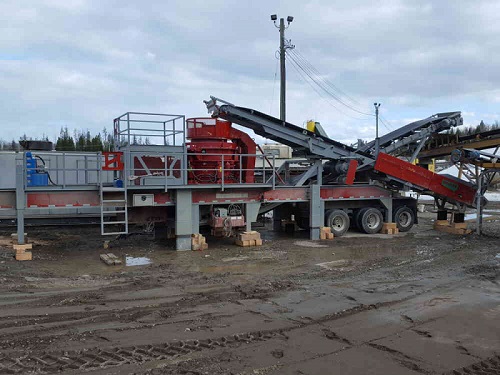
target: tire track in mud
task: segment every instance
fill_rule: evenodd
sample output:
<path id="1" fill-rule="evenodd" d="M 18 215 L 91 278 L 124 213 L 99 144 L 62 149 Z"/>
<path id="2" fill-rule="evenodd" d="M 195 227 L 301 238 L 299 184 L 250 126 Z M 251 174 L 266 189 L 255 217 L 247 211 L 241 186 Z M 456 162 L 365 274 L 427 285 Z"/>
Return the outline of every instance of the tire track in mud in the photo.
<path id="1" fill-rule="evenodd" d="M 50 373 L 74 370 L 83 370 L 100 369 L 134 363 L 141 363 L 154 360 L 163 360 L 205 350 L 209 350 L 221 347 L 234 347 L 259 341 L 264 341 L 279 337 L 286 338 L 280 330 L 274 331 L 261 331 L 225 336 L 216 339 L 190 340 L 180 341 L 155 345 L 145 345 L 92 350 L 63 353 L 45 353 L 37 356 L 32 355 L 15 358 L 4 356 L 0 358 L 0 374 L 20 374 L 28 372 Z"/>
<path id="2" fill-rule="evenodd" d="M 70 352 L 43 352 L 38 355 L 12 355 L 0 357 L 0 373 L 11 374 L 19 374 L 29 372 L 49 373 L 73 370 L 81 370 L 100 369 L 128 364 L 134 364 L 183 356 L 195 352 L 222 347 L 234 347 L 255 342 L 265 341 L 273 338 L 288 339 L 286 332 L 314 325 L 320 325 L 324 322 L 335 320 L 366 311 L 392 305 L 407 300 L 406 299 L 369 305 L 360 305 L 349 309 L 298 325 L 272 330 L 250 332 L 224 336 L 216 339 L 188 340 L 152 345 L 146 345 L 122 347 L 115 347 L 104 349 L 96 348 Z M 331 339 L 339 340 L 347 345 L 343 350 L 353 347 L 346 339 L 339 337 L 334 333 L 330 332 Z"/>
<path id="3" fill-rule="evenodd" d="M 496 375 L 500 374 L 500 355 L 496 355 L 496 356 L 488 358 L 479 362 L 473 364 L 469 366 L 458 369 L 453 370 L 449 372 L 444 373 L 443 375 Z"/>

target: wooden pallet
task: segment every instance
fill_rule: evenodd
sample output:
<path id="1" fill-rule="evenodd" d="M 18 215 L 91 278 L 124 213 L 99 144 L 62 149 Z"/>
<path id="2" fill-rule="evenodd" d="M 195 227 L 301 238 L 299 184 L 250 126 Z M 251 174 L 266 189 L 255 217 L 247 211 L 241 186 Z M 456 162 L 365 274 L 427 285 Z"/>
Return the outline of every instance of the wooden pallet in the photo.
<path id="1" fill-rule="evenodd" d="M 116 265 L 121 265 L 122 263 L 122 262 L 118 257 L 111 253 L 106 253 L 108 254 L 100 254 L 100 258 L 103 262 L 109 266 Z"/>

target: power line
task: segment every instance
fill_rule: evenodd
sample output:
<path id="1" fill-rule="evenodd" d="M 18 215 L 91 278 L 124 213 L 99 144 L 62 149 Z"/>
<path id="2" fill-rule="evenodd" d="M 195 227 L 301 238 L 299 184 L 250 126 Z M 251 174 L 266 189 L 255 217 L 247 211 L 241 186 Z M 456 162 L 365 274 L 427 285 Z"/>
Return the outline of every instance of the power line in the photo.
<path id="1" fill-rule="evenodd" d="M 370 119 L 364 118 L 360 118 L 354 117 L 346 113 L 336 106 L 330 101 L 326 98 L 324 96 L 320 90 L 307 79 L 305 73 L 302 72 L 302 69 L 300 69 L 296 62 L 296 61 L 291 58 L 290 60 L 291 64 L 297 72 L 298 73 L 300 78 L 306 83 L 324 100 L 331 106 L 344 115 L 350 118 L 357 120 L 365 121 Z"/>
<path id="2" fill-rule="evenodd" d="M 343 95 L 353 103 L 362 104 L 354 98 L 352 97 L 335 85 L 330 81 L 324 78 L 322 74 L 302 55 L 300 51 L 296 50 L 294 52 L 301 58 L 304 63 L 308 65 L 310 69 L 318 75 L 320 79 L 324 81 L 324 82 L 335 90 L 341 95 Z"/>
<path id="3" fill-rule="evenodd" d="M 363 112 L 346 103 L 330 90 L 325 84 L 321 82 L 319 78 L 315 77 L 315 73 L 313 72 L 300 61 L 296 61 L 300 59 L 294 54 L 293 49 L 291 54 L 288 50 L 287 53 L 291 60 L 295 62 L 304 73 L 317 85 L 330 96 L 339 103 L 357 113 L 368 116 L 375 116 L 369 113 Z"/>

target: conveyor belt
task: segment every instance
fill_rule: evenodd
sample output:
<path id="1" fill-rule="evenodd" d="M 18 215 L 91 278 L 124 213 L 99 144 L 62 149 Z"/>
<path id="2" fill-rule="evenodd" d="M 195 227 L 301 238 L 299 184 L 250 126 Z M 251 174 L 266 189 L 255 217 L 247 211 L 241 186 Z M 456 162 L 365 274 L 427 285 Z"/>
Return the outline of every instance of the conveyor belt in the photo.
<path id="1" fill-rule="evenodd" d="M 294 148 L 305 148 L 311 158 L 336 160 L 347 159 L 358 161 L 358 168 L 369 169 L 381 173 L 379 179 L 392 183 L 410 185 L 417 190 L 432 193 L 437 197 L 446 199 L 453 203 L 473 205 L 475 192 L 474 187 L 464 181 L 436 174 L 402 160 L 381 152 L 377 155 L 371 154 L 369 147 L 362 150 L 357 150 L 342 143 L 316 134 L 298 126 L 280 120 L 252 109 L 236 106 L 211 96 L 211 100 L 205 102 L 209 111 L 213 117 L 220 117 L 228 121 L 250 128 L 257 134 Z M 462 118 L 459 111 L 458 112 L 442 113 L 408 125 L 381 138 L 381 145 L 390 146 L 396 141 L 410 137 L 420 131 L 433 128 L 444 129 L 460 122 Z M 216 101 L 225 103 L 219 106 Z"/>
<path id="2" fill-rule="evenodd" d="M 402 127 L 384 135 L 379 138 L 380 151 L 385 152 L 390 154 L 401 148 L 417 142 L 425 141 L 431 134 L 435 134 L 445 130 L 447 130 L 454 126 L 459 126 L 463 124 L 463 120 L 461 116 L 461 112 L 455 112 L 439 113 L 422 120 L 416 121 Z M 360 151 L 367 152 L 374 152 L 375 144 L 375 140 L 374 140 L 359 148 Z"/>

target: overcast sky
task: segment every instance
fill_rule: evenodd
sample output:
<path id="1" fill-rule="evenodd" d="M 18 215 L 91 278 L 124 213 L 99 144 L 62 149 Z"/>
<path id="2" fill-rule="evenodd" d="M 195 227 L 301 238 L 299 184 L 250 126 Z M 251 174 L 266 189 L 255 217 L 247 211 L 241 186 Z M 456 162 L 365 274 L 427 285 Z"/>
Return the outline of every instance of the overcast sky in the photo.
<path id="1" fill-rule="evenodd" d="M 47 134 L 52 139 L 63 126 L 99 132 L 105 126 L 110 130 L 113 118 L 127 111 L 144 111 L 184 114 L 188 117 L 207 116 L 203 100 L 212 95 L 241 106 L 253 108 L 279 117 L 279 72 L 275 80 L 279 34 L 268 16 L 275 13 L 282 17 L 294 16 L 294 21 L 286 32 L 299 53 L 304 56 L 329 80 L 356 100 L 351 106 L 363 112 L 373 112 L 373 102 L 382 102 L 381 113 L 389 126 L 381 126 L 381 133 L 438 112 L 462 111 L 466 124 L 491 123 L 500 119 L 500 1 L 437 0 L 433 1 L 333 1 L 282 1 L 156 0 L 152 1 L 62 0 L 1 0 L 0 5 L 1 28 L 0 37 L 0 138 L 7 140 L 26 134 L 33 137 Z M 332 138 L 348 143 L 359 138 L 371 139 L 375 134 L 373 117 L 361 115 L 342 105 L 321 97 L 307 84 L 288 61 L 287 120 L 298 125 L 311 118 L 320 121 Z"/>

